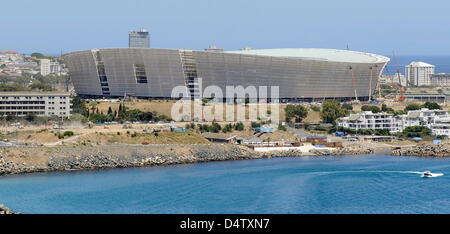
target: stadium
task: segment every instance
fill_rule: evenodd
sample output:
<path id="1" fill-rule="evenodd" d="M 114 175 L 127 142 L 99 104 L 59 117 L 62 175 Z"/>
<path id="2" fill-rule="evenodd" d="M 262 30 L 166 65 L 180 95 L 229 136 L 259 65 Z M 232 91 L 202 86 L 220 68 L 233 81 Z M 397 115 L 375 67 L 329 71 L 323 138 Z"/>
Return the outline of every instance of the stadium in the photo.
<path id="1" fill-rule="evenodd" d="M 378 84 L 379 77 L 390 58 L 368 53 L 345 50 L 301 48 L 287 49 L 248 49 L 237 51 L 202 51 L 148 48 L 113 48 L 80 51 L 65 54 L 64 58 L 68 67 L 71 80 L 78 96 L 93 98 L 113 98 L 131 95 L 139 98 L 166 99 L 171 98 L 172 89 L 177 86 L 186 86 L 193 94 L 198 87 L 197 78 L 202 78 L 202 87 L 214 85 L 225 90 L 226 86 L 279 86 L 279 97 L 282 102 L 319 100 L 324 99 L 351 100 L 351 99 L 366 100 L 373 94 Z"/>

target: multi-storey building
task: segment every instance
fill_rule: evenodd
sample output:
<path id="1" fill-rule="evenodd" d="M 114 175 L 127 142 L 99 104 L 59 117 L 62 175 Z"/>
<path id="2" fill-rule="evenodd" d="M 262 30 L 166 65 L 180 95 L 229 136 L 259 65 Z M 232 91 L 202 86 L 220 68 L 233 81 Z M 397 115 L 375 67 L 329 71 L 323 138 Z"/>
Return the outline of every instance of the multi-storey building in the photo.
<path id="1" fill-rule="evenodd" d="M 51 74 L 60 74 L 62 69 L 61 65 L 57 62 L 49 60 L 50 59 L 41 59 L 40 62 L 40 71 L 41 75 L 45 76 Z"/>
<path id="2" fill-rule="evenodd" d="M 450 87 L 450 74 L 444 73 L 441 73 L 437 74 L 432 74 L 430 77 L 431 81 L 431 85 L 433 86 L 442 87 Z"/>
<path id="3" fill-rule="evenodd" d="M 50 70 L 50 60 L 48 59 L 40 59 L 40 74 L 44 76 L 49 75 L 51 73 Z"/>
<path id="4" fill-rule="evenodd" d="M 342 127 L 349 128 L 357 130 L 362 129 L 388 129 L 391 133 L 395 133 L 401 131 L 401 127 L 398 118 L 392 114 L 386 113 L 374 113 L 370 111 L 365 112 L 356 114 L 352 114 L 348 117 L 339 118 L 337 121 L 337 126 Z"/>
<path id="5" fill-rule="evenodd" d="M 380 77 L 379 82 L 379 84 L 384 84 L 388 85 L 395 84 L 400 84 L 403 86 L 407 86 L 407 82 L 406 77 L 402 74 L 396 74 L 394 75 L 384 76 L 384 75 Z"/>
<path id="6" fill-rule="evenodd" d="M 357 114 L 353 114 L 348 117 L 339 118 L 337 121 L 337 126 L 342 127 L 349 128 L 357 130 L 362 129 L 388 129 L 390 133 L 397 133 L 403 131 L 406 127 L 413 126 L 423 126 L 431 129 L 433 135 L 444 135 L 450 138 L 450 114 L 444 110 L 431 110 L 423 108 L 425 109 L 410 111 L 404 115 L 395 116 L 387 113 L 373 113 L 369 111 Z"/>
<path id="7" fill-rule="evenodd" d="M 430 76 L 435 73 L 435 66 L 427 63 L 421 62 L 412 62 L 412 63 L 406 66 L 405 69 L 405 75 L 409 86 L 427 86 L 431 85 L 431 81 Z"/>
<path id="8" fill-rule="evenodd" d="M 0 92 L 0 115 L 9 115 L 21 117 L 28 115 L 47 116 L 70 117 L 71 113 L 71 99 L 69 93 L 55 92 Z"/>
<path id="9" fill-rule="evenodd" d="M 129 34 L 129 47 L 132 48 L 150 48 L 150 36 L 148 31 L 144 29 L 142 29 L 138 31 L 130 31 Z"/>

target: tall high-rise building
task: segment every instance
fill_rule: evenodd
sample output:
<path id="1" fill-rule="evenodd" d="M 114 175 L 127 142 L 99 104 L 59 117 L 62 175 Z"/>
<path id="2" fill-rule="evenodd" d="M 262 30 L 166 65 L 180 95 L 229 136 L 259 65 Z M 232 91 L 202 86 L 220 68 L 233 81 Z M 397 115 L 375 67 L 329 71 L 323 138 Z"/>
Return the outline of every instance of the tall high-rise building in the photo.
<path id="1" fill-rule="evenodd" d="M 50 68 L 50 60 L 48 59 L 40 59 L 40 74 L 44 76 L 49 75 L 51 73 Z"/>
<path id="2" fill-rule="evenodd" d="M 150 48 L 150 37 L 149 32 L 145 29 L 141 29 L 138 31 L 130 31 L 129 34 L 129 47 L 132 48 Z"/>
<path id="3" fill-rule="evenodd" d="M 62 68 L 60 64 L 58 62 L 52 61 L 49 59 L 40 59 L 40 74 L 44 76 L 51 74 L 56 74 L 61 75 Z"/>
<path id="4" fill-rule="evenodd" d="M 431 85 L 431 75 L 435 73 L 435 66 L 427 63 L 421 62 L 412 62 L 412 63 L 406 66 L 405 69 L 405 75 L 409 86 L 427 86 Z"/>

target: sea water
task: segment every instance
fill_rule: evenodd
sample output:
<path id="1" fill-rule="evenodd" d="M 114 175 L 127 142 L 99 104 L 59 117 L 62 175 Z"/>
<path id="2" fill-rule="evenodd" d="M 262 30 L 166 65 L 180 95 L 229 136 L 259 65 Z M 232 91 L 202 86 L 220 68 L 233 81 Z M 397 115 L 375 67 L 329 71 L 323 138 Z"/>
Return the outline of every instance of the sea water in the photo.
<path id="1" fill-rule="evenodd" d="M 371 156 L 315 157 L 296 157 L 200 163 L 192 164 L 138 168 L 42 173 L 4 176 L 0 177 L 0 202 L 16 211 L 24 213 L 130 213 L 134 214 L 149 213 L 297 213 L 302 214 L 323 213 L 450 213 L 450 159 L 436 158 L 401 157 L 370 155 Z M 422 178 L 420 172 L 427 170 L 438 173 L 444 173 L 444 176 L 433 178 Z"/>

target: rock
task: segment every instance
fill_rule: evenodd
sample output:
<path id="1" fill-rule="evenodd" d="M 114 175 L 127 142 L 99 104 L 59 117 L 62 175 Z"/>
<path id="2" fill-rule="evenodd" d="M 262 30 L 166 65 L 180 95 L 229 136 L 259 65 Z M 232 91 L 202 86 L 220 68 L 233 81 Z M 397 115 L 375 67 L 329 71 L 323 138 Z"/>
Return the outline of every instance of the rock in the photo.
<path id="1" fill-rule="evenodd" d="M 441 144 L 437 145 L 431 144 L 421 144 L 411 147 L 403 147 L 399 149 L 396 149 L 392 151 L 392 155 L 397 156 L 409 156 L 430 157 L 450 157 L 450 143 L 445 143 L 447 144 Z"/>
<path id="2" fill-rule="evenodd" d="M 0 205 L 0 214 L 20 214 L 20 213 L 12 211 L 12 210 L 5 206 L 1 204 Z"/>
<path id="3" fill-rule="evenodd" d="M 33 148 L 33 151 L 40 151 L 40 160 L 46 162 L 46 164 L 34 165 L 31 163 L 14 163 L 18 160 L 11 160 L 16 154 L 0 150 L 0 174 L 58 171 L 64 171 L 124 167 L 136 167 L 160 165 L 190 163 L 225 160 L 255 159 L 260 158 L 287 157 L 297 157 L 305 154 L 300 151 L 295 150 L 266 152 L 264 153 L 256 152 L 245 146 L 226 144 L 186 145 L 173 145 L 169 147 L 162 145 L 137 145 L 115 144 L 114 145 L 84 146 L 71 147 L 69 146 L 63 146 L 55 147 L 50 149 L 45 147 Z M 351 145 L 344 148 L 331 151 L 322 149 L 310 152 L 316 155 L 345 155 L 368 154 L 374 153 L 372 149 L 356 145 Z M 23 158 L 34 156 L 29 149 L 24 148 L 17 153 L 22 153 L 29 152 L 22 157 Z"/>

